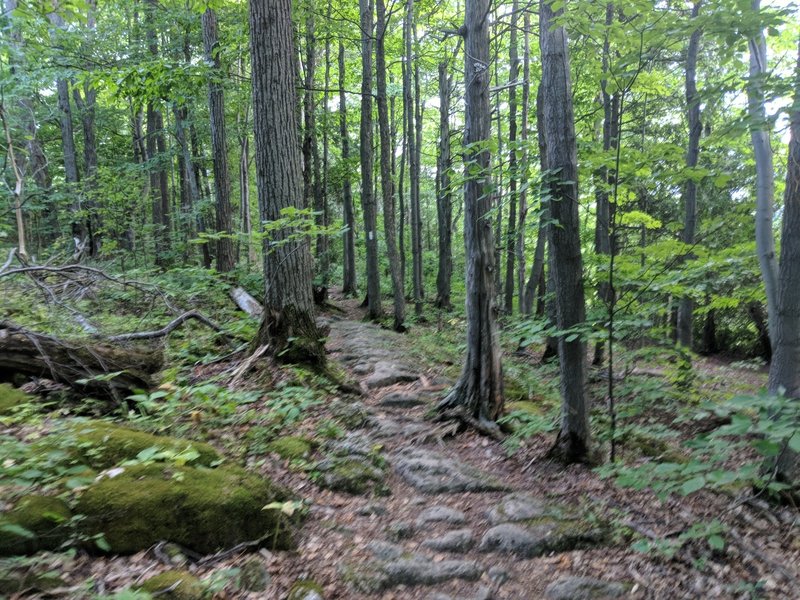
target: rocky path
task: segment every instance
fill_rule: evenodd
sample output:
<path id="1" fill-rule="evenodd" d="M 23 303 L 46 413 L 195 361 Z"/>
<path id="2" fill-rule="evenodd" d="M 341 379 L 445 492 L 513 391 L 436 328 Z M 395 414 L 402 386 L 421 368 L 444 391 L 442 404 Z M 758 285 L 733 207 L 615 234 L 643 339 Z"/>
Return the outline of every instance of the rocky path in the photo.
<path id="1" fill-rule="evenodd" d="M 560 554 L 585 548 L 601 552 L 609 534 L 601 520 L 587 518 L 584 507 L 572 500 L 551 498 L 524 483 L 499 445 L 468 433 L 444 439 L 445 427 L 426 418 L 426 413 L 452 382 L 427 370 L 407 353 L 408 338 L 364 322 L 331 317 L 328 345 L 331 360 L 337 361 L 357 380 L 364 394 L 360 402 L 344 402 L 336 409 L 350 428 L 343 437 L 326 443 L 318 484 L 329 491 L 314 499 L 312 515 L 299 549 L 301 555 L 321 558 L 321 563 L 310 569 L 309 575 L 334 584 L 325 587 L 329 596 L 347 598 L 454 600 L 546 598 L 563 599 L 629 597 L 633 583 L 572 575 Z"/>

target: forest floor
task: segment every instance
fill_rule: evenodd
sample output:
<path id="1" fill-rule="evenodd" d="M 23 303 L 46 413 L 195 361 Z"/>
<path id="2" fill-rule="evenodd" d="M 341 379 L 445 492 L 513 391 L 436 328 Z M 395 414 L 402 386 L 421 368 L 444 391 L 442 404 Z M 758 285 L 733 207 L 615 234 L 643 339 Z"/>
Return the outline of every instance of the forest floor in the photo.
<path id="1" fill-rule="evenodd" d="M 661 502 L 652 491 L 624 489 L 586 465 L 563 466 L 546 458 L 554 434 L 544 433 L 527 438 L 514 449 L 468 430 L 454 435 L 454 424 L 431 420 L 431 409 L 458 374 L 457 356 L 443 361 L 435 334 L 450 327 L 446 322 L 416 326 L 409 334 L 398 334 L 365 321 L 356 300 L 333 297 L 337 307 L 319 319 L 331 329 L 326 346 L 330 360 L 360 387 L 361 395 L 343 392 L 305 409 L 288 434 L 316 439 L 312 453 L 298 460 L 248 455 L 249 466 L 303 497 L 308 513 L 296 535 L 297 549 L 290 552 L 242 552 L 189 568 L 204 579 L 221 581 L 214 598 L 284 599 L 298 579 L 318 583 L 322 594 L 301 597 L 326 599 L 445 600 L 568 598 L 798 598 L 800 554 L 796 512 L 755 499 L 702 491 L 686 496 L 670 495 Z M 80 597 L 81 582 L 91 579 L 96 592 L 113 593 L 168 568 L 153 549 L 126 557 L 54 556 L 52 567 L 65 577 L 64 597 Z M 733 386 L 754 391 L 763 385 L 765 373 L 717 360 L 700 359 L 696 367 L 701 386 Z M 223 581 L 254 560 L 269 572 L 270 584 L 265 591 L 247 592 Z M 710 549 L 706 535 L 686 536 L 698 523 L 720 522 L 725 546 Z M 538 364 L 531 353 L 511 357 L 515 370 L 530 369 L 536 378 L 554 378 L 554 371 Z M 631 548 L 633 540 L 682 540 L 671 552 L 641 552 Z M 641 394 L 663 385 L 659 369 L 643 369 Z M 686 437 L 672 440 L 659 451 L 679 453 L 697 423 L 679 427 Z M 219 447 L 222 439 L 246 435 L 243 431 L 208 431 L 208 439 Z M 665 421 L 676 417 L 662 406 L 652 411 Z M 217 365 L 196 371 L 200 379 L 222 368 Z M 627 450 L 626 460 L 646 462 L 646 457 Z M 334 431 L 321 440 L 318 431 Z"/>

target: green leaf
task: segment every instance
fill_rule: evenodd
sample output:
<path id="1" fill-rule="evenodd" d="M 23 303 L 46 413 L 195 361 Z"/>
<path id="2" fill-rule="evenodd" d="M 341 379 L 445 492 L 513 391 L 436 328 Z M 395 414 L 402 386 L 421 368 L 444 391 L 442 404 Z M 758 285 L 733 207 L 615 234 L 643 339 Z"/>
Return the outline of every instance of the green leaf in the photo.
<path id="1" fill-rule="evenodd" d="M 708 539 L 708 543 L 711 548 L 715 550 L 723 550 L 725 545 L 724 539 L 720 535 L 711 535 Z"/>
<path id="2" fill-rule="evenodd" d="M 706 484 L 706 480 L 704 476 L 699 476 L 691 479 L 683 483 L 680 489 L 683 495 L 688 495 L 697 491 L 703 488 Z"/>
<path id="3" fill-rule="evenodd" d="M 27 529 L 18 525 L 11 523 L 0 523 L 0 531 L 26 538 L 27 539 L 34 539 L 36 535 Z"/>

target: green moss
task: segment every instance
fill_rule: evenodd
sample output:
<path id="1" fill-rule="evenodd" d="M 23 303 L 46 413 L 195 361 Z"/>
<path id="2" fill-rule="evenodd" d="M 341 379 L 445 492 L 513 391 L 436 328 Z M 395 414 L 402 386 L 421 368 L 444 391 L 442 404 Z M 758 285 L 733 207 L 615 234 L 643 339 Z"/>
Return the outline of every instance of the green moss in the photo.
<path id="1" fill-rule="evenodd" d="M 170 466 L 152 464 L 129 467 L 113 478 L 105 477 L 87 489 L 79 499 L 76 511 L 86 517 L 80 523 L 81 531 L 90 537 L 103 532 L 112 553 L 129 554 L 149 547 L 160 540 L 173 542 L 201 553 L 210 553 L 247 541 L 263 538 L 264 545 L 285 549 L 291 547 L 291 534 L 287 518 L 278 511 L 263 510 L 264 506 L 272 502 L 289 500 L 289 493 L 263 477 L 251 475 L 239 467 L 225 466 L 214 469 Z"/>
<path id="2" fill-rule="evenodd" d="M 278 454 L 282 458 L 290 460 L 303 458 L 311 453 L 312 445 L 310 441 L 304 438 L 297 436 L 283 436 L 275 439 L 266 446 L 266 451 Z"/>
<path id="3" fill-rule="evenodd" d="M 325 488 L 354 495 L 362 495 L 373 491 L 383 496 L 386 492 L 386 488 L 383 481 L 383 473 L 380 469 L 364 461 L 347 457 L 336 457 L 320 462 L 317 468 L 322 472 L 321 485 Z"/>
<path id="4" fill-rule="evenodd" d="M 688 463 L 688 458 L 677 449 L 673 447 L 665 440 L 641 434 L 632 433 L 624 443 L 625 447 L 643 456 L 658 459 L 663 462 L 683 464 Z"/>
<path id="5" fill-rule="evenodd" d="M 305 600 L 311 597 L 313 598 L 315 593 L 318 597 L 323 597 L 323 588 L 315 582 L 310 580 L 299 580 L 292 585 L 286 600 Z"/>
<path id="6" fill-rule="evenodd" d="M 34 397 L 18 389 L 7 383 L 0 383 L 0 415 L 11 413 L 15 407 L 34 401 Z"/>
<path id="7" fill-rule="evenodd" d="M 521 401 L 506 402 L 506 408 L 507 412 L 522 412 L 534 415 L 541 415 L 547 413 L 544 407 L 532 401 L 523 400 Z"/>
<path id="8" fill-rule="evenodd" d="M 543 545 L 543 552 L 566 552 L 578 549 L 589 548 L 603 543 L 608 533 L 608 526 L 604 523 L 594 523 L 585 519 L 568 517 L 562 518 L 551 516 L 545 516 L 540 518 L 524 521 L 528 526 L 547 528 L 548 533 Z"/>
<path id="9" fill-rule="evenodd" d="M 69 507 L 64 501 L 54 497 L 38 495 L 31 495 L 24 498 L 10 511 L 0 516 L 0 555 L 31 554 L 41 550 L 52 550 L 61 545 L 68 538 L 68 531 L 64 525 L 72 516 Z M 27 531 L 32 537 L 17 532 L 15 528 L 21 528 Z M 3 524 L 12 528 L 3 528 Z"/>
<path id="10" fill-rule="evenodd" d="M 161 599 L 174 600 L 201 600 L 206 596 L 205 589 L 199 579 L 187 571 L 179 570 L 169 570 L 144 581 L 137 589 L 151 594 Z"/>
<path id="11" fill-rule="evenodd" d="M 68 441 L 69 447 L 65 448 L 73 460 L 99 470 L 114 466 L 126 460 L 135 459 L 141 451 L 154 447 L 179 453 L 190 447 L 200 454 L 194 463 L 207 466 L 220 459 L 220 456 L 214 448 L 204 443 L 163 436 L 159 436 L 131 429 L 103 421 L 92 420 L 80 422 L 52 436 L 61 436 Z M 52 441 L 46 438 L 42 443 L 47 444 Z"/>

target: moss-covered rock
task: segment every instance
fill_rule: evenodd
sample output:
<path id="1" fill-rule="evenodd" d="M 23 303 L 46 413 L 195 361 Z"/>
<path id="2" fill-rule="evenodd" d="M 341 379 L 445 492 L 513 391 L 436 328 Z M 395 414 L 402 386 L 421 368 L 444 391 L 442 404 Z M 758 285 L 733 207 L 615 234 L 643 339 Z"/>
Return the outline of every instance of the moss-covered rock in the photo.
<path id="1" fill-rule="evenodd" d="M 174 600 L 203 600 L 206 596 L 206 591 L 199 579 L 187 571 L 181 570 L 170 570 L 145 580 L 137 589 L 146 592 L 161 599 Z"/>
<path id="2" fill-rule="evenodd" d="M 298 580 L 291 588 L 287 597 L 287 600 L 322 600 L 323 596 L 323 591 L 322 587 L 312 580 Z"/>
<path id="3" fill-rule="evenodd" d="M 349 456 L 347 457 L 332 457 L 318 463 L 317 468 L 321 472 L 320 485 L 325 488 L 354 495 L 362 495 L 372 491 L 380 495 L 385 495 L 387 490 L 383 480 L 383 471 L 369 462 L 367 458 Z"/>
<path id="4" fill-rule="evenodd" d="M 299 459 L 308 456 L 311 452 L 312 448 L 312 444 L 308 439 L 298 436 L 286 436 L 277 438 L 269 443 L 266 447 L 267 451 L 277 454 L 282 458 L 289 460 Z"/>
<path id="5" fill-rule="evenodd" d="M 284 549 L 291 546 L 290 524 L 280 511 L 262 510 L 265 505 L 290 499 L 288 491 L 273 484 L 267 479 L 250 474 L 238 467 L 224 466 L 214 469 L 197 467 L 152 464 L 127 467 L 115 477 L 106 477 L 89 487 L 79 499 L 76 511 L 85 516 L 80 525 L 82 532 L 89 536 L 103 533 L 112 553 L 129 554 L 147 548 L 161 540 L 173 542 L 201 553 L 210 553 L 247 541 L 263 538 L 264 545 Z"/>
<path id="6" fill-rule="evenodd" d="M 65 582 L 57 575 L 51 571 L 45 573 L 39 572 L 27 565 L 23 567 L 17 566 L 6 566 L 0 563 L 0 597 L 14 597 L 24 591 L 30 592 L 46 592 L 64 586 Z"/>
<path id="7" fill-rule="evenodd" d="M 31 554 L 41 550 L 51 550 L 60 546 L 68 538 L 68 531 L 65 525 L 72 515 L 68 506 L 64 501 L 54 497 L 38 495 L 31 495 L 22 499 L 12 510 L 0 515 L 0 556 L 23 554 Z"/>
<path id="8" fill-rule="evenodd" d="M 7 383 L 0 383 L 0 415 L 11 413 L 15 407 L 34 401 L 34 397 L 18 389 Z"/>
<path id="9" fill-rule="evenodd" d="M 106 469 L 126 460 L 135 459 L 140 452 L 149 448 L 153 448 L 180 453 L 191 447 L 200 455 L 193 464 L 208 466 L 214 462 L 220 460 L 220 456 L 214 448 L 205 443 L 164 436 L 159 436 L 135 430 L 104 421 L 89 420 L 77 423 L 59 432 L 53 434 L 41 442 L 44 446 L 67 443 L 66 450 L 74 460 L 96 469 Z M 50 439 L 59 436 L 58 440 Z"/>

